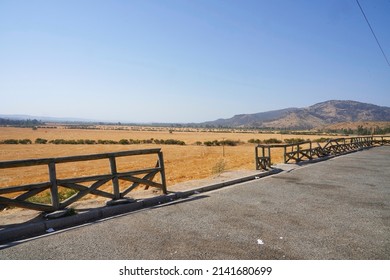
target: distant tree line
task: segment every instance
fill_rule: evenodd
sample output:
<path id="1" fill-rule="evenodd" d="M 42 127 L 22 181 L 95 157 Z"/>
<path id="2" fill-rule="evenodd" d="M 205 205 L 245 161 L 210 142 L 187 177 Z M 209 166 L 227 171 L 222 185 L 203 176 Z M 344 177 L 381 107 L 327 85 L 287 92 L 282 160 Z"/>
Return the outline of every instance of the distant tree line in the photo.
<path id="1" fill-rule="evenodd" d="M 0 126 L 7 126 L 26 127 L 35 127 L 40 125 L 44 125 L 45 123 L 42 122 L 35 119 L 31 120 L 32 119 L 22 120 L 15 120 L 0 118 Z"/>
<path id="2" fill-rule="evenodd" d="M 389 134 L 390 132 L 390 126 L 384 127 L 382 128 L 378 126 L 374 127 L 364 127 L 360 125 L 356 128 L 358 129 L 354 129 L 348 128 L 349 129 L 344 128 L 340 129 L 334 129 L 326 130 L 325 132 L 341 134 L 346 135 L 380 135 Z"/>

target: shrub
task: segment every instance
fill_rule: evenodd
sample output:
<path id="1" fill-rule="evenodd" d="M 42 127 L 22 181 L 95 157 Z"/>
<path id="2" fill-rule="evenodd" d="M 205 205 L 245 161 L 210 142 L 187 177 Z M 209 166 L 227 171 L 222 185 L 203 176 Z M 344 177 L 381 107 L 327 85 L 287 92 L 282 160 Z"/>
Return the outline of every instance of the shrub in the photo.
<path id="1" fill-rule="evenodd" d="M 290 139 L 285 139 L 284 142 L 289 144 L 293 144 L 298 143 L 306 141 L 305 140 L 301 138 L 288 138 Z"/>
<path id="2" fill-rule="evenodd" d="M 1 142 L 4 144 L 19 144 L 19 141 L 16 139 L 7 139 Z"/>
<path id="3" fill-rule="evenodd" d="M 118 142 L 113 140 L 101 140 L 99 139 L 97 143 L 100 144 L 118 144 Z"/>
<path id="4" fill-rule="evenodd" d="M 267 139 L 263 141 L 265 144 L 277 144 L 282 143 L 282 141 L 275 138 L 269 138 L 271 139 Z"/>
<path id="5" fill-rule="evenodd" d="M 228 146 L 235 146 L 239 144 L 241 142 L 239 141 L 231 140 L 227 139 L 227 140 L 218 141 L 218 140 L 209 141 L 205 141 L 204 144 L 206 146 L 223 146 L 221 145 Z"/>
<path id="6" fill-rule="evenodd" d="M 56 144 L 56 145 L 59 144 L 66 144 L 66 140 L 62 139 L 53 139 L 55 140 L 50 140 L 49 143 Z"/>
<path id="7" fill-rule="evenodd" d="M 96 144 L 96 141 L 94 140 L 89 139 L 85 139 L 84 142 L 84 143 L 89 145 L 94 144 Z"/>
<path id="8" fill-rule="evenodd" d="M 136 139 L 129 139 L 129 143 L 132 144 L 139 144 L 142 142 L 140 140 Z"/>
<path id="9" fill-rule="evenodd" d="M 149 144 L 153 143 L 153 139 L 146 139 L 141 141 L 143 142 L 141 143 L 145 144 Z"/>
<path id="10" fill-rule="evenodd" d="M 313 142 L 326 142 L 330 140 L 332 138 L 328 138 L 323 137 L 313 140 Z"/>
<path id="11" fill-rule="evenodd" d="M 213 144 L 213 142 L 209 141 L 205 141 L 203 144 L 206 146 L 212 146 Z"/>
<path id="12" fill-rule="evenodd" d="M 45 144 L 49 141 L 48 140 L 40 138 L 37 138 L 34 143 L 37 144 Z"/>
<path id="13" fill-rule="evenodd" d="M 212 171 L 213 174 L 219 174 L 223 172 L 224 171 L 225 171 L 226 164 L 224 160 L 222 159 L 221 159 L 213 166 Z"/>
<path id="14" fill-rule="evenodd" d="M 130 144 L 130 141 L 126 139 L 121 139 L 119 142 L 119 144 L 126 145 Z"/>
<path id="15" fill-rule="evenodd" d="M 250 139 L 249 138 L 248 143 L 257 144 L 259 144 L 263 142 L 259 139 Z"/>
<path id="16" fill-rule="evenodd" d="M 32 144 L 32 141 L 29 139 L 22 139 L 18 140 L 19 144 Z"/>
<path id="17" fill-rule="evenodd" d="M 227 139 L 227 140 L 220 141 L 220 145 L 231 146 L 237 146 L 239 143 L 239 141 L 236 141 Z"/>
<path id="18" fill-rule="evenodd" d="M 180 140 L 170 139 L 168 139 L 164 141 L 164 144 L 169 145 L 185 145 L 185 142 Z"/>

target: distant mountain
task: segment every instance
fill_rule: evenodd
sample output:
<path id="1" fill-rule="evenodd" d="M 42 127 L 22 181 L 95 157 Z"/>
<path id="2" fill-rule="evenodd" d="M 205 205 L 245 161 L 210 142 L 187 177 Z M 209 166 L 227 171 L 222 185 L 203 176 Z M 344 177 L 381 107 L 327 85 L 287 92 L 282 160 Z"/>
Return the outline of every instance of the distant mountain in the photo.
<path id="1" fill-rule="evenodd" d="M 219 127 L 249 127 L 287 129 L 310 129 L 320 127 L 331 124 L 343 122 L 374 121 L 390 121 L 390 107 L 381 106 L 353 101 L 331 100 L 323 102 L 304 108 L 290 108 L 253 114 L 244 114 L 236 115 L 228 119 L 220 119 L 213 121 L 201 123 L 203 125 Z"/>
<path id="2" fill-rule="evenodd" d="M 262 126 L 263 123 L 269 121 L 282 118 L 290 113 L 295 112 L 299 108 L 288 108 L 286 109 L 277 110 L 251 114 L 244 114 L 236 115 L 231 118 L 227 119 L 220 119 L 213 121 L 205 122 L 201 125 L 221 126 L 226 127 L 238 127 L 245 126 L 243 127 L 254 126 Z"/>

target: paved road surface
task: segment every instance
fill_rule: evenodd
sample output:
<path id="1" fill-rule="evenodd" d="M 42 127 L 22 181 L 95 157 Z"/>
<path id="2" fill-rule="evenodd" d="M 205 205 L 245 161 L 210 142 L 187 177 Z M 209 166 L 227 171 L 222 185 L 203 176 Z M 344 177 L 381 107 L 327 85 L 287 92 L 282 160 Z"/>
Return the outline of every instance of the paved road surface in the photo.
<path id="1" fill-rule="evenodd" d="M 117 217 L 35 239 L 0 250 L 0 259 L 385 259 L 390 260 L 390 147 L 379 147 L 304 166 L 288 172 L 206 193 L 170 204 Z"/>

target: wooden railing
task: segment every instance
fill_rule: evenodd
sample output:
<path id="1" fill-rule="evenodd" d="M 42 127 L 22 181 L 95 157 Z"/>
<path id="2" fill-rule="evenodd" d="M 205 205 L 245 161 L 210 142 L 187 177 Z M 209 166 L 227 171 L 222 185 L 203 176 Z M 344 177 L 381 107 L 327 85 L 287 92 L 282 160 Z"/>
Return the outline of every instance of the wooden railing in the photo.
<path id="1" fill-rule="evenodd" d="M 41 165 L 47 165 L 49 173 L 48 181 L 46 182 L 15 186 L 7 186 L 0 189 L 0 210 L 10 206 L 24 208 L 32 209 L 40 211 L 51 212 L 61 209 L 63 209 L 87 195 L 91 194 L 115 200 L 123 198 L 130 192 L 140 185 L 144 185 L 148 187 L 156 187 L 161 189 L 163 193 L 167 193 L 163 156 L 161 149 L 145 149 L 143 150 L 137 150 L 109 153 L 53 158 L 24 160 L 0 162 L 0 169 L 25 167 Z M 68 163 L 84 161 L 103 160 L 108 159 L 110 166 L 110 173 L 106 174 L 73 178 L 61 179 L 57 178 L 56 169 L 56 165 L 60 163 Z M 119 157 L 130 157 L 142 155 L 157 155 L 157 164 L 151 168 L 134 170 L 123 172 L 118 172 L 116 159 Z M 30 198 L 46 190 L 50 190 L 51 204 L 33 203 Z M 59 187 L 70 189 L 76 193 L 60 202 Z M 112 185 L 112 192 L 101 190 L 98 188 L 111 181 Z M 132 183 L 121 191 L 119 184 L 119 180 L 123 180 Z M 160 173 L 160 182 L 153 181 L 155 176 Z M 15 193 L 16 197 L 10 198 Z M 85 183 L 91 184 L 87 187 Z"/>
<path id="2" fill-rule="evenodd" d="M 390 136 L 370 136 L 366 137 L 356 137 L 332 139 L 322 144 L 317 142 L 307 141 L 291 144 L 260 144 L 255 147 L 255 154 L 256 170 L 264 169 L 265 170 L 271 167 L 271 156 L 272 150 L 279 149 L 283 149 L 283 157 L 284 163 L 288 163 L 291 161 L 300 162 L 306 160 L 311 160 L 328 156 L 345 154 L 349 152 L 356 151 L 366 148 L 375 146 L 388 145 L 390 144 Z"/>

